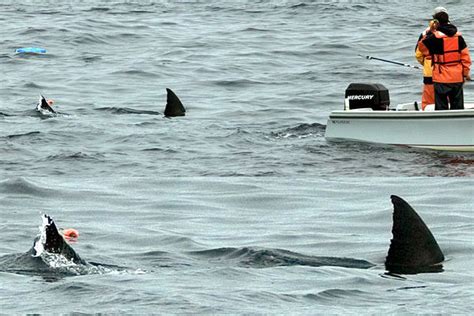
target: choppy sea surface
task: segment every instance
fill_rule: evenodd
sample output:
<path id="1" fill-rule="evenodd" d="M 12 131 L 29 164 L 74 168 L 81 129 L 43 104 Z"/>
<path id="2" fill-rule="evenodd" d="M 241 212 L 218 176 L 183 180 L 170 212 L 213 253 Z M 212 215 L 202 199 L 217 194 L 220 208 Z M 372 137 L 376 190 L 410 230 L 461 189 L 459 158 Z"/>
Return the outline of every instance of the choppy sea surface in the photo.
<path id="1" fill-rule="evenodd" d="M 436 1 L 409 3 L 396 1 L 16 1 L 0 0 L 0 297 L 0 314 L 38 313 L 277 314 L 470 314 L 474 300 L 474 155 L 354 143 L 327 143 L 323 136 L 329 111 L 342 108 L 344 91 L 350 82 L 378 82 L 387 86 L 393 104 L 420 100 L 421 74 L 416 70 L 363 59 L 358 53 L 414 64 L 414 43 L 427 24 Z M 394 277 L 386 275 L 383 264 L 391 237 L 391 193 L 403 197 L 419 212 L 434 234 L 447 259 L 443 272 Z M 75 227 L 81 235 L 73 247 L 85 261 L 97 263 L 102 269 L 79 270 L 64 266 L 48 276 L 7 262 L 11 258 L 30 249 L 38 232 L 41 212 L 51 215 L 60 227 Z M 469 45 L 474 42 L 471 2 L 467 1 L 445 1 L 453 23 L 457 25 Z M 167 87 L 173 89 L 187 109 L 186 117 L 163 118 Z M 318 256 L 364 260 L 374 265 L 369 268 L 316 265 Z M 40 93 L 55 101 L 56 116 L 40 116 L 33 110 Z M 18 55 L 15 48 L 33 46 L 47 48 L 45 55 Z M 465 99 L 474 99 L 474 85 L 465 84 Z"/>

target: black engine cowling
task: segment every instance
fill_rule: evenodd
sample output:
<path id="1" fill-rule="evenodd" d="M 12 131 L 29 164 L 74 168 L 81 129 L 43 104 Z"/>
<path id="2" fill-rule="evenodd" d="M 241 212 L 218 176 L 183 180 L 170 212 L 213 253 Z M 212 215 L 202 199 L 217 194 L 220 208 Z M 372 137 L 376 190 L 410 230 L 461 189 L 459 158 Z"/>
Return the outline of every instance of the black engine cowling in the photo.
<path id="1" fill-rule="evenodd" d="M 389 93 L 388 89 L 384 85 L 380 84 L 366 83 L 351 83 L 347 88 L 345 92 L 346 105 L 349 109 L 370 108 L 373 110 L 388 110 L 390 102 Z"/>

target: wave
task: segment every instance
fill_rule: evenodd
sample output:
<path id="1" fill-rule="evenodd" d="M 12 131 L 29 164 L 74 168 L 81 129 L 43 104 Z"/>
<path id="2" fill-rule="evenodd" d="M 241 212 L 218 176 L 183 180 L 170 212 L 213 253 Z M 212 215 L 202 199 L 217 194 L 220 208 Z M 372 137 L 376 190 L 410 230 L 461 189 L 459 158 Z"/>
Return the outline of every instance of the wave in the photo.
<path id="1" fill-rule="evenodd" d="M 80 57 L 81 60 L 87 63 L 91 63 L 93 62 L 102 60 L 102 56 L 96 55 L 88 55 Z"/>
<path id="2" fill-rule="evenodd" d="M 100 160 L 101 157 L 102 159 L 102 154 L 97 154 L 99 153 L 93 154 L 89 154 L 82 152 L 73 152 L 71 153 L 62 153 L 48 156 L 46 159 L 47 161 L 58 160 Z"/>
<path id="3" fill-rule="evenodd" d="M 332 14 L 339 11 L 353 11 L 358 12 L 362 10 L 365 10 L 369 8 L 369 6 L 362 4 L 353 4 L 349 6 L 339 2 L 320 3 L 316 2 L 312 3 L 301 2 L 294 4 L 289 3 L 284 6 L 293 9 L 300 9 L 305 10 L 307 9 L 312 11 L 317 10 L 319 13 Z"/>
<path id="4" fill-rule="evenodd" d="M 4 181 L 0 182 L 0 193 L 15 194 L 27 195 L 34 196 L 40 196 L 51 195 L 55 194 L 55 190 L 44 188 L 38 185 L 23 178 L 16 178 L 14 179 L 8 179 Z"/>
<path id="5" fill-rule="evenodd" d="M 266 82 L 247 79 L 235 79 L 231 80 L 216 80 L 212 83 L 219 86 L 238 87 L 248 87 L 253 86 L 259 84 L 266 84 L 264 83 Z"/>
<path id="6" fill-rule="evenodd" d="M 128 11 L 128 14 L 134 15 L 135 14 L 153 14 L 157 12 L 151 10 L 135 9 L 136 10 L 132 10 Z"/>
<path id="7" fill-rule="evenodd" d="M 257 27 L 247 27 L 241 30 L 243 32 L 270 32 L 273 30 Z"/>
<path id="8" fill-rule="evenodd" d="M 109 7 L 93 7 L 83 10 L 83 12 L 107 12 L 111 10 Z"/>
<path id="9" fill-rule="evenodd" d="M 35 89 L 44 89 L 45 87 L 33 82 L 28 82 L 24 84 L 23 85 L 24 88 Z"/>
<path id="10" fill-rule="evenodd" d="M 173 149 L 167 148 L 152 147 L 148 148 L 142 149 L 143 152 L 161 152 L 169 154 L 175 154 L 180 152 L 178 151 Z"/>
<path id="11" fill-rule="evenodd" d="M 142 14 L 150 14 L 156 13 L 155 11 L 151 10 L 140 9 L 120 10 L 116 10 L 116 8 L 104 7 L 90 7 L 92 8 L 84 9 L 83 12 L 89 12 L 94 13 L 92 12 L 104 13 L 112 15 L 118 15 L 118 14 L 122 15 L 126 15 L 131 14 L 129 15 Z"/>
<path id="12" fill-rule="evenodd" d="M 132 69 L 128 70 L 123 70 L 112 72 L 112 75 L 123 75 L 130 76 L 149 77 L 156 77 L 156 74 L 149 72 L 141 70 L 135 69 Z"/>
<path id="13" fill-rule="evenodd" d="M 347 289 L 341 289 L 335 288 L 333 289 L 329 289 L 318 292 L 320 293 L 314 294 L 310 294 L 304 295 L 305 298 L 318 301 L 325 300 L 333 301 L 336 299 L 343 299 L 345 298 L 350 299 L 354 299 L 354 297 L 359 297 L 364 295 L 368 293 L 359 290 Z"/>
<path id="14" fill-rule="evenodd" d="M 34 135 L 38 135 L 42 133 L 39 131 L 34 131 L 30 132 L 17 134 L 11 134 L 3 137 L 1 138 L 13 139 L 17 138 L 30 136 Z"/>
<path id="15" fill-rule="evenodd" d="M 36 34 L 49 32 L 50 30 L 46 28 L 32 27 L 28 27 L 26 30 L 18 34 L 21 35 L 31 35 Z"/>
<path id="16" fill-rule="evenodd" d="M 1 54 L 0 55 L 0 59 L 12 59 L 12 58 L 9 54 L 5 53 Z"/>
<path id="17" fill-rule="evenodd" d="M 288 128 L 281 131 L 273 132 L 272 131 L 271 135 L 276 138 L 304 138 L 309 137 L 314 135 L 323 137 L 325 133 L 326 125 L 318 123 L 309 124 L 301 124 L 295 127 Z"/>
<path id="18" fill-rule="evenodd" d="M 73 43 L 78 45 L 95 44 L 101 44 L 108 45 L 109 43 L 100 37 L 93 34 L 88 33 L 84 33 L 82 34 L 77 36 L 73 39 L 72 40 Z"/>
<path id="19" fill-rule="evenodd" d="M 308 4 L 301 2 L 302 3 L 293 4 L 295 5 L 291 5 L 288 7 L 292 9 L 296 8 L 300 8 L 307 7 L 308 5 Z"/>
<path id="20" fill-rule="evenodd" d="M 12 59 L 14 60 L 19 59 L 53 59 L 59 57 L 55 54 L 51 53 L 42 54 L 30 53 L 20 53 L 18 54 L 14 54 Z"/>

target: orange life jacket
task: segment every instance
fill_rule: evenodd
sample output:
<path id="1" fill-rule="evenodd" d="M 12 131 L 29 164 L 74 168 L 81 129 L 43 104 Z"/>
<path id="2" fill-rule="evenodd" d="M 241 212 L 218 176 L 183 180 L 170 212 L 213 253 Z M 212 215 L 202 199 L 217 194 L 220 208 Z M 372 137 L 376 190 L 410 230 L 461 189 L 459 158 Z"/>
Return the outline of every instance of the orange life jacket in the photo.
<path id="1" fill-rule="evenodd" d="M 430 51 L 432 57 L 433 77 L 433 82 L 446 83 L 459 83 L 464 81 L 463 72 L 461 49 L 464 49 L 459 46 L 461 33 L 459 32 L 452 36 L 448 36 L 437 30 L 434 34 L 436 38 L 433 42 L 434 46 Z"/>

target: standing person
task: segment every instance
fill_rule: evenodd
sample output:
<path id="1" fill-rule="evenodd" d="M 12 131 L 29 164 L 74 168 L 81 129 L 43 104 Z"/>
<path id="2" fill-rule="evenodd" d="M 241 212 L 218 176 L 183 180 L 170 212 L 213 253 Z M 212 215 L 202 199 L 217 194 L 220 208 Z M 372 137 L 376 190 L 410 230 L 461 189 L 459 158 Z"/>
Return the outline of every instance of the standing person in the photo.
<path id="1" fill-rule="evenodd" d="M 465 80 L 470 80 L 470 72 L 471 60 L 466 42 L 460 33 L 454 25 L 450 23 L 447 10 L 443 7 L 437 7 L 434 11 L 433 18 L 438 21 L 438 25 L 435 31 L 434 31 L 419 43 L 419 48 L 425 57 L 431 56 L 432 66 L 432 76 L 434 84 L 435 96 L 435 110 L 448 110 L 448 97 L 451 109 L 464 109 L 463 90 L 463 84 Z"/>
<path id="2" fill-rule="evenodd" d="M 428 28 L 420 34 L 420 35 L 415 48 L 415 57 L 419 63 L 423 66 L 423 82 L 422 101 L 421 99 L 422 106 L 422 110 L 425 110 L 427 106 L 435 103 L 435 97 L 433 81 L 432 76 L 432 67 L 431 56 L 424 56 L 419 47 L 420 42 L 421 42 L 428 36 L 432 35 L 438 25 L 437 20 L 431 20 Z"/>

